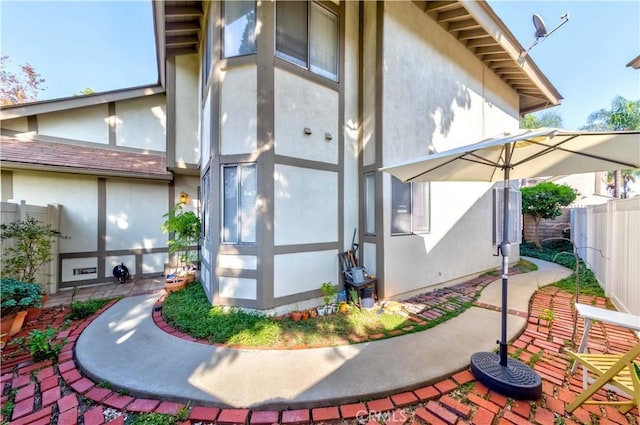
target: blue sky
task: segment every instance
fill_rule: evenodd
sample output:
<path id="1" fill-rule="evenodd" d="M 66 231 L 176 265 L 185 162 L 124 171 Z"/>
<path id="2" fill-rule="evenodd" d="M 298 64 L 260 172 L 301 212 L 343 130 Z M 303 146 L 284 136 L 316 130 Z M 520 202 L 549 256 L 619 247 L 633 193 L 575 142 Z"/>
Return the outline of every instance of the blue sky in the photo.
<path id="1" fill-rule="evenodd" d="M 89 86 L 97 92 L 155 83 L 157 78 L 152 10 L 150 1 L 44 1 L 40 2 L 0 0 L 1 26 L 0 51 L 10 57 L 12 67 L 29 62 L 45 79 L 46 91 L 40 94 L 40 100 L 71 96 Z M 530 55 L 564 98 L 562 106 L 551 109 L 562 115 L 566 129 L 576 129 L 585 124 L 590 113 L 609 106 L 617 94 L 632 100 L 640 99 L 640 71 L 624 66 L 640 53 L 640 1 L 525 1 L 489 0 L 490 4 L 526 49 L 534 40 L 532 16 L 535 12 L 543 18 L 549 30 L 555 27 L 564 13 L 569 13 L 570 21 L 531 50 Z"/>

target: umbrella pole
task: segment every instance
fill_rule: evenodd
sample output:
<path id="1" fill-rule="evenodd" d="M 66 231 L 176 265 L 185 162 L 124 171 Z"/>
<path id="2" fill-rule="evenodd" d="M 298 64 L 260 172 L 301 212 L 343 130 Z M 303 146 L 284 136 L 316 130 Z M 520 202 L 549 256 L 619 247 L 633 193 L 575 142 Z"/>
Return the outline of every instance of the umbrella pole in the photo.
<path id="1" fill-rule="evenodd" d="M 507 346 L 506 342 L 507 324 L 507 315 L 508 299 L 507 295 L 508 281 L 508 261 L 510 246 L 508 238 L 509 226 L 509 168 L 505 167 L 504 171 L 503 204 L 503 219 L 502 240 L 500 246 L 500 250 L 502 257 L 502 297 L 501 320 L 501 338 L 499 343 L 500 366 L 507 366 Z"/>

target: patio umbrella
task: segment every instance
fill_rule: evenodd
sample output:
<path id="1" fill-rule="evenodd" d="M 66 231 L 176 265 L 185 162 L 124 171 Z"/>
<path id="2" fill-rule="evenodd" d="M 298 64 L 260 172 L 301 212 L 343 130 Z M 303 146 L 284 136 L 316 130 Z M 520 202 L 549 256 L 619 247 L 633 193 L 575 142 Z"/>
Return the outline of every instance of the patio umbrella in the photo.
<path id="1" fill-rule="evenodd" d="M 636 168 L 640 168 L 640 132 L 589 132 L 569 131 L 547 128 L 532 130 L 521 130 L 511 136 L 507 134 L 472 144 L 381 169 L 405 182 L 432 181 L 478 181 L 495 182 L 503 180 L 503 240 L 498 247 L 502 258 L 501 336 L 499 342 L 499 353 L 474 353 L 471 358 L 471 368 L 476 378 L 490 388 L 515 398 L 538 398 L 541 394 L 541 380 L 537 373 L 522 363 L 507 357 L 506 327 L 507 321 L 507 304 L 508 260 L 511 241 L 508 240 L 508 230 L 509 180 L 525 178 L 562 175 Z"/>

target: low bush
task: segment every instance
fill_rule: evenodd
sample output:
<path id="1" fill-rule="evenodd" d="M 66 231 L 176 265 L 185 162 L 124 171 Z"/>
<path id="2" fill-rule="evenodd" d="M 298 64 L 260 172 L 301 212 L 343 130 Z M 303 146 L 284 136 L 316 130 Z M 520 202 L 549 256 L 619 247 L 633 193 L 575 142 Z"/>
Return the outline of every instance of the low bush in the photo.
<path id="1" fill-rule="evenodd" d="M 74 320 L 80 320 L 88 317 L 94 314 L 103 307 L 116 298 L 112 298 L 108 299 L 95 299 L 84 301 L 73 302 L 70 306 L 70 312 L 67 316 L 67 319 Z"/>

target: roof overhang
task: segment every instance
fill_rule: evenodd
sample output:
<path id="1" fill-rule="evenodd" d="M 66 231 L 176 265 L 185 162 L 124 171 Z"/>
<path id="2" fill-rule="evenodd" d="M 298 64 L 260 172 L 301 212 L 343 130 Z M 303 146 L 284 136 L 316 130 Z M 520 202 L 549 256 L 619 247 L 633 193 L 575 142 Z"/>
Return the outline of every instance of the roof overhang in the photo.
<path id="1" fill-rule="evenodd" d="M 635 69 L 640 69 L 640 55 L 631 60 L 626 66 L 629 67 L 631 67 Z"/>
<path id="2" fill-rule="evenodd" d="M 75 174 L 83 174 L 101 177 L 117 177 L 169 181 L 173 179 L 173 174 L 167 170 L 165 153 L 144 153 L 77 144 L 60 143 L 43 140 L 38 135 L 29 133 L 17 133 L 12 131 L 4 130 L 0 137 L 0 162 L 3 170 L 30 170 L 60 172 Z"/>
<path id="3" fill-rule="evenodd" d="M 502 21 L 485 1 L 442 1 L 429 0 L 425 1 L 414 1 L 434 20 L 446 31 L 455 38 L 497 75 L 518 93 L 520 102 L 519 113 L 525 114 L 551 106 L 559 105 L 562 99 L 560 94 L 528 55 L 524 54 L 526 51 Z"/>
<path id="4" fill-rule="evenodd" d="M 444 1 L 429 0 L 415 2 L 436 22 L 463 45 L 497 75 L 519 94 L 519 113 L 524 114 L 560 104 L 562 97 L 556 89 L 528 55 L 522 55 L 525 50 L 508 28 L 485 1 L 454 0 Z M 176 55 L 197 53 L 202 35 L 202 23 L 206 8 L 206 2 L 196 1 L 153 1 L 160 81 L 164 88 L 166 58 Z"/>
<path id="5" fill-rule="evenodd" d="M 155 33 L 158 56 L 158 66 L 161 86 L 165 87 L 166 75 L 165 68 L 166 58 L 171 56 L 197 53 L 199 48 L 202 24 L 202 19 L 206 5 L 199 1 L 152 1 L 155 24 Z"/>
<path id="6" fill-rule="evenodd" d="M 0 112 L 0 120 L 5 120 L 47 113 L 91 106 L 112 102 L 143 97 L 163 93 L 164 89 L 157 85 L 150 85 L 141 87 L 118 90 L 107 92 L 42 101 L 12 105 L 3 106 Z"/>

